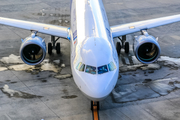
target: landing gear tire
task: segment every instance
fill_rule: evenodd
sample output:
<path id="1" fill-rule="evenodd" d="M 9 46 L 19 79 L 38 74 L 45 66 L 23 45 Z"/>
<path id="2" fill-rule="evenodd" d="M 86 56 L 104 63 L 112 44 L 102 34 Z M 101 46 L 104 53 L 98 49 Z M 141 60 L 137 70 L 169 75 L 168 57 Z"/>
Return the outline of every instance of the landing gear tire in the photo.
<path id="1" fill-rule="evenodd" d="M 93 101 L 91 101 L 91 110 L 93 110 Z"/>
<path id="2" fill-rule="evenodd" d="M 56 46 L 56 53 L 59 54 L 60 54 L 60 43 L 57 43 Z"/>
<path id="3" fill-rule="evenodd" d="M 97 102 L 91 101 L 91 110 L 93 110 L 93 107 L 96 106 L 98 111 L 100 108 L 99 102 Z"/>
<path id="4" fill-rule="evenodd" d="M 120 42 L 117 42 L 116 46 L 117 54 L 120 55 L 121 50 L 121 46 Z"/>
<path id="5" fill-rule="evenodd" d="M 97 102 L 97 110 L 101 109 L 100 108 L 99 102 Z"/>
<path id="6" fill-rule="evenodd" d="M 129 42 L 125 42 L 125 53 L 129 53 Z"/>
<path id="7" fill-rule="evenodd" d="M 52 43 L 48 43 L 48 54 L 51 55 L 52 53 Z"/>

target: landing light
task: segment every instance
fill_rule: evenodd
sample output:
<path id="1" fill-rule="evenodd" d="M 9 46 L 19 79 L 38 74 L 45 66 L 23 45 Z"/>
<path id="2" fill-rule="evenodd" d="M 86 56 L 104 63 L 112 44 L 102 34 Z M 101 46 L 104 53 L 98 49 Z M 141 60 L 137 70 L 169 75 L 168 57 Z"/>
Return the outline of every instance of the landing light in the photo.
<path id="1" fill-rule="evenodd" d="M 46 30 L 49 30 L 49 27 L 45 27 L 42 29 Z"/>
<path id="2" fill-rule="evenodd" d="M 135 26 L 130 26 L 129 29 L 135 29 Z"/>

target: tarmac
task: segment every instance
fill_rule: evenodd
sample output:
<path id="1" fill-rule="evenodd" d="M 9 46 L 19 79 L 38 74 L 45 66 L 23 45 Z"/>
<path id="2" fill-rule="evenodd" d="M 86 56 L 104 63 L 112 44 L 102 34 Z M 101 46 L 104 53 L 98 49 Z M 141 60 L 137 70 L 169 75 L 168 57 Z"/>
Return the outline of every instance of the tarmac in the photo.
<path id="1" fill-rule="evenodd" d="M 76 86 L 72 77 L 70 66 L 70 48 L 69 41 L 61 38 L 59 41 L 61 44 L 61 54 L 57 55 L 55 50 L 51 56 L 47 55 L 43 63 L 34 67 L 25 65 L 19 57 L 19 49 L 21 45 L 21 39 L 25 38 L 31 34 L 31 32 L 26 30 L 0 25 L 0 120 L 92 120 L 92 112 L 90 109 L 90 100 L 86 98 Z M 100 102 L 100 109 L 99 114 L 100 120 L 180 120 L 180 69 L 180 53 L 179 49 L 180 43 L 180 22 L 148 30 L 149 34 L 157 37 L 161 48 L 161 56 L 157 62 L 149 65 L 145 65 L 138 62 L 134 55 L 132 47 L 134 36 L 140 35 L 140 32 L 138 33 L 127 35 L 127 41 L 130 42 L 130 54 L 125 54 L 123 49 L 119 58 L 120 67 L 119 67 L 120 71 L 118 81 L 112 93 L 104 100 Z M 7 0 L 0 2 L 0 17 L 4 17 L 43 23 L 65 26 L 70 26 L 70 0 L 55 0 L 51 1 L 47 0 L 33 0 L 29 1 L 21 0 Z M 172 15 L 180 14 L 180 1 L 176 0 L 143 0 L 103 0 L 104 5 L 106 10 L 110 25 L 124 24 L 127 23 Z M 51 36 L 38 33 L 40 37 L 44 38 L 47 44 L 50 40 Z"/>

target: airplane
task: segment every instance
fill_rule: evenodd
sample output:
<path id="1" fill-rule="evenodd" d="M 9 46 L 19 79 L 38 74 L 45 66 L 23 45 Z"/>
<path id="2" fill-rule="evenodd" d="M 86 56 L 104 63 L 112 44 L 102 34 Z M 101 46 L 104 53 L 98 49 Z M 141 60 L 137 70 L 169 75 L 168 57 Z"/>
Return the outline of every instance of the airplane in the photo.
<path id="1" fill-rule="evenodd" d="M 31 65 L 36 65 L 41 63 L 44 59 L 46 55 L 46 44 L 44 39 L 37 35 L 37 33 L 42 33 L 46 34 L 51 35 L 51 42 L 48 43 L 48 54 L 52 55 L 52 50 L 55 49 L 58 55 L 60 52 L 60 43 L 56 43 L 59 38 L 64 38 L 70 40 L 71 51 L 70 49 L 71 55 L 70 56 L 71 68 L 74 80 L 77 86 L 81 91 L 84 95 L 92 101 L 98 102 L 106 98 L 111 92 L 114 88 L 117 82 L 118 78 L 119 70 L 119 65 L 118 56 L 120 53 L 122 47 L 125 51 L 125 53 L 129 53 L 129 44 L 126 40 L 126 35 L 137 32 L 141 32 L 141 35 L 135 36 L 133 46 L 133 50 L 136 57 L 141 63 L 148 64 L 155 62 L 159 58 L 161 50 L 157 39 L 151 35 L 149 35 L 147 31 L 148 29 L 172 23 L 180 21 L 180 15 L 176 15 L 147 20 L 112 26 L 109 26 L 109 24 L 105 9 L 102 0 L 71 0 L 70 10 L 71 18 L 71 26 L 69 27 L 58 26 L 47 24 L 39 23 L 8 18 L 0 17 L 0 24 L 11 26 L 32 31 L 32 34 L 24 39 L 21 39 L 22 43 L 20 49 L 20 57 L 26 64 Z M 119 38 L 117 43 L 114 42 L 114 38 Z M 59 37 L 56 40 L 55 37 Z"/>

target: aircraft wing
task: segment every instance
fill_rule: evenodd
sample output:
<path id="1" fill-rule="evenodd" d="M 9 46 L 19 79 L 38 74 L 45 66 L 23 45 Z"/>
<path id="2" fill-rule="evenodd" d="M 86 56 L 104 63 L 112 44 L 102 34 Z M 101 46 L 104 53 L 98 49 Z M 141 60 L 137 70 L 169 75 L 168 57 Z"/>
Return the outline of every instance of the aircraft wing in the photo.
<path id="1" fill-rule="evenodd" d="M 28 30 L 37 31 L 40 33 L 48 34 L 54 36 L 66 38 L 68 37 L 68 33 L 69 31 L 68 27 L 57 26 L 48 24 L 44 24 L 40 23 L 32 22 L 20 20 L 12 19 L 0 17 L 0 24 L 6 25 L 10 26 L 24 29 Z"/>
<path id="2" fill-rule="evenodd" d="M 141 30 L 145 30 L 156 27 L 172 23 L 180 21 L 180 14 L 178 15 L 177 15 L 165 17 L 153 19 L 142 21 L 136 22 L 125 24 L 118 25 L 114 26 L 111 26 L 111 29 L 113 37 L 116 37 L 125 35 L 141 31 Z"/>

